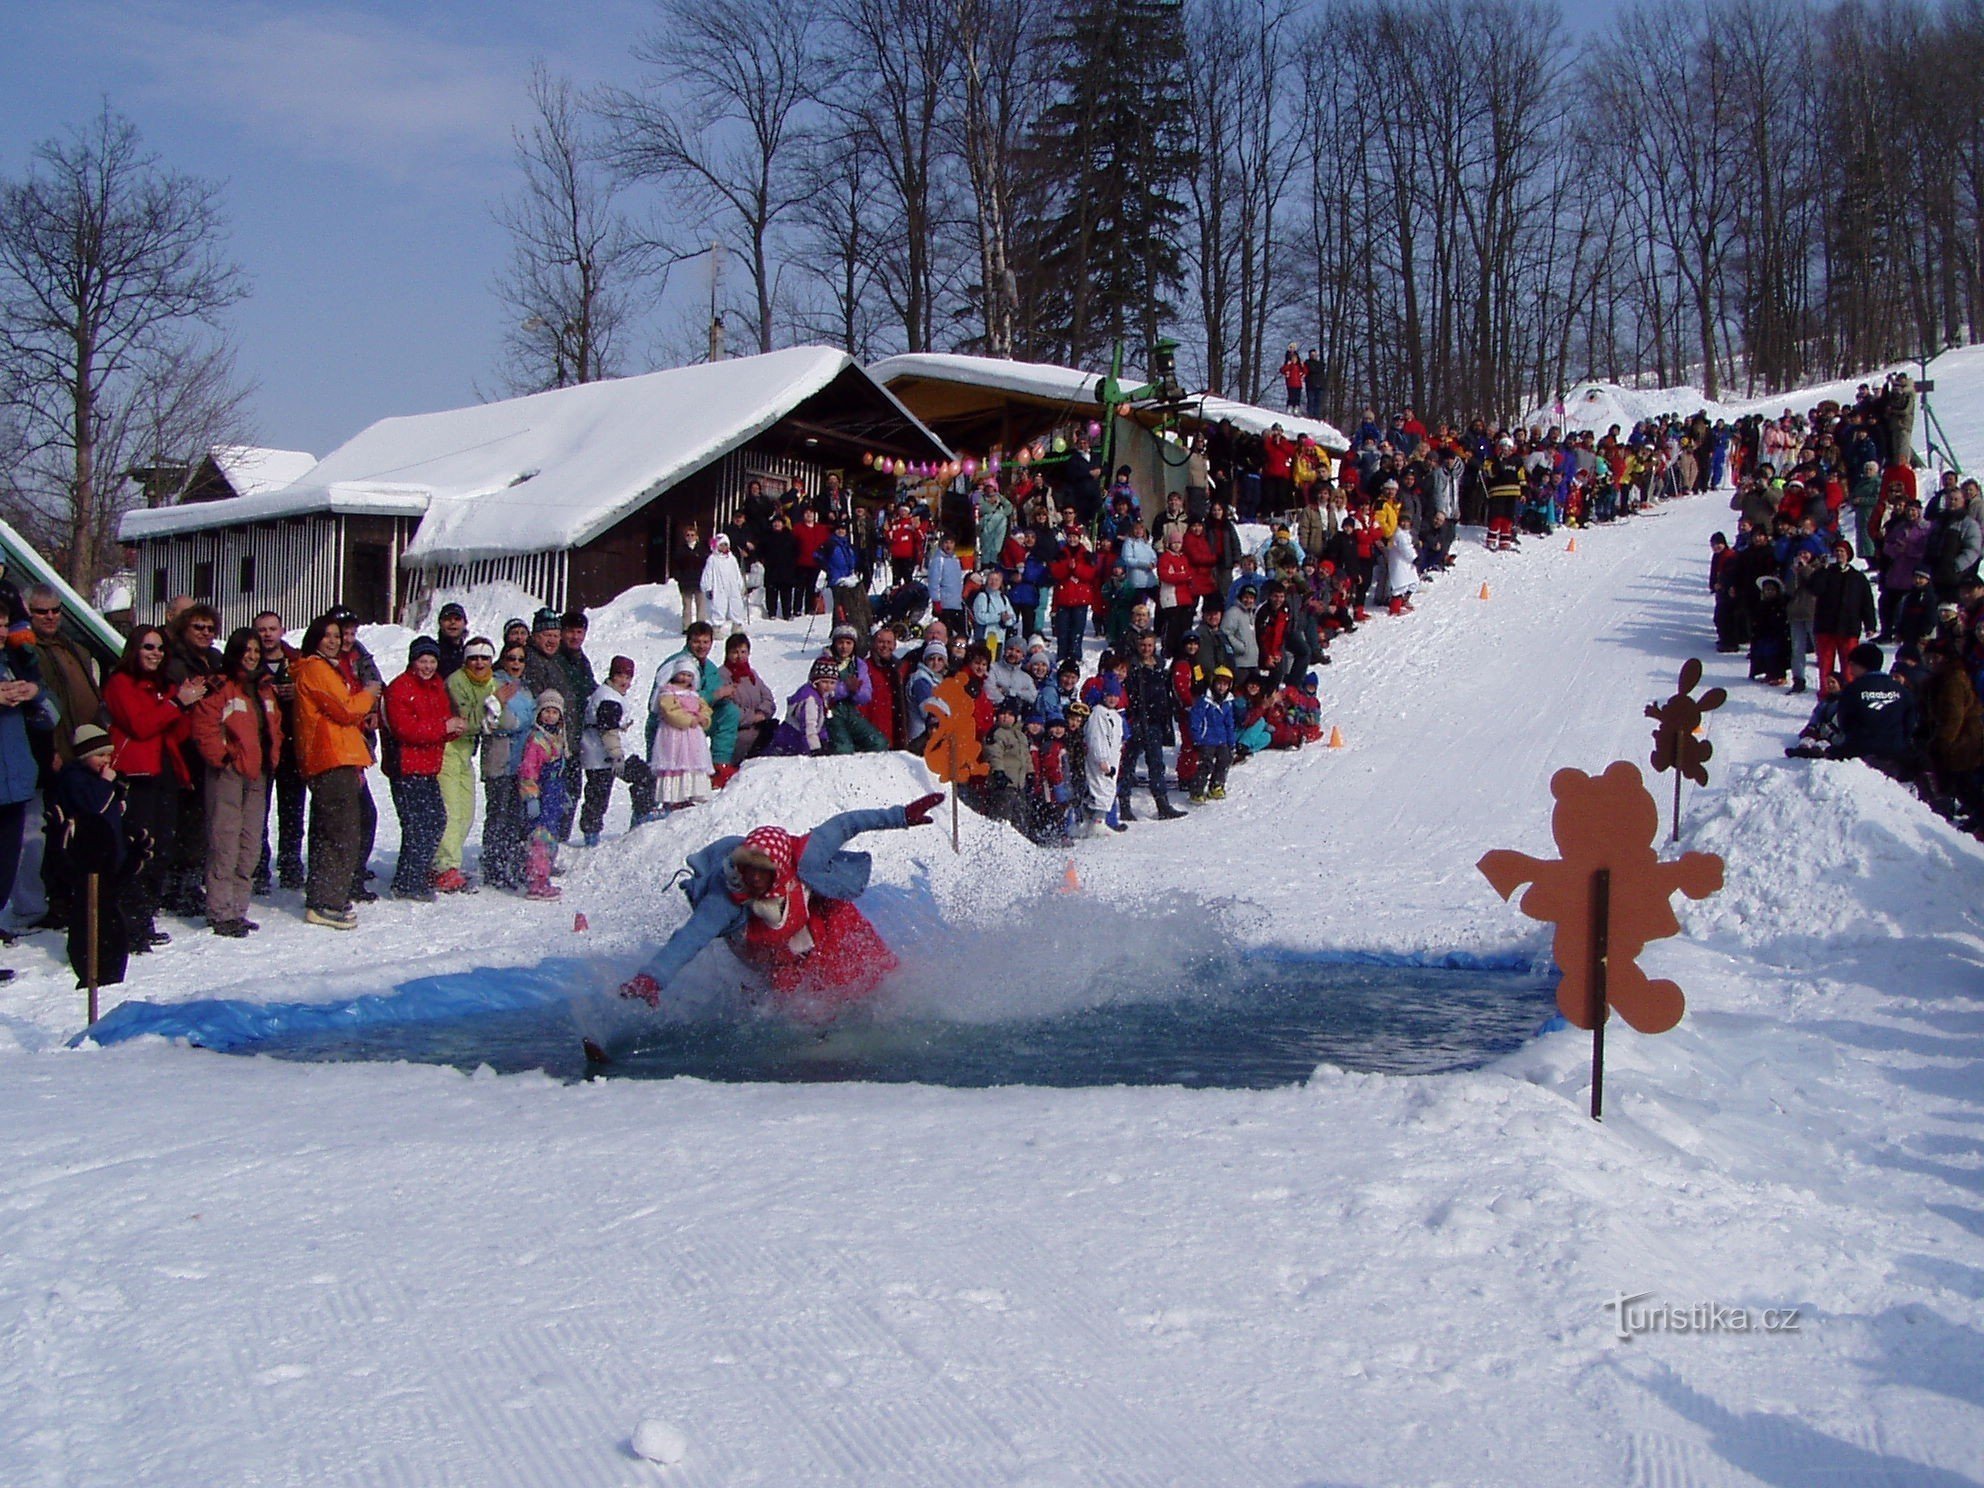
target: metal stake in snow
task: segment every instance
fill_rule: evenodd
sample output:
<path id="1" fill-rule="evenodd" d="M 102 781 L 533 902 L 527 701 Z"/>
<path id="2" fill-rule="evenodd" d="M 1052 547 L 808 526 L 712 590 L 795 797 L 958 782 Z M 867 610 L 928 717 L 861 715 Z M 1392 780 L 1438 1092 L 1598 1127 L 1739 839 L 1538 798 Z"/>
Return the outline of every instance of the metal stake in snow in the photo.
<path id="1" fill-rule="evenodd" d="M 87 972 L 87 1019 L 89 1026 L 98 1022 L 99 1010 L 100 951 L 100 875 L 93 872 L 88 875 L 86 894 L 86 925 L 88 940 L 86 956 Z"/>
<path id="2" fill-rule="evenodd" d="M 1726 691 L 1719 687 L 1709 689 L 1697 700 L 1691 693 L 1702 677 L 1703 667 L 1699 659 L 1691 658 L 1683 664 L 1678 677 L 1678 691 L 1663 704 L 1648 704 L 1644 712 L 1656 722 L 1651 763 L 1657 772 L 1674 771 L 1674 803 L 1671 841 L 1679 841 L 1680 833 L 1682 778 L 1707 786 L 1706 761 L 1713 755 L 1712 743 L 1699 735 L 1705 714 L 1718 708 L 1727 700 Z"/>
<path id="3" fill-rule="evenodd" d="M 1606 988 L 1609 930 L 1610 888 L 1610 869 L 1598 869 L 1593 874 L 1592 891 L 1592 911 L 1593 963 L 1591 973 L 1590 1025 L 1593 1039 L 1590 1114 L 1593 1120 L 1602 1120 L 1602 1100 L 1605 1026 L 1609 1013 Z"/>
<path id="4" fill-rule="evenodd" d="M 1568 1023 L 1594 1032 L 1591 1117 L 1601 1114 L 1604 1026 L 1613 1008 L 1640 1033 L 1663 1033 L 1677 1024 L 1686 1004 L 1681 990 L 1674 982 L 1649 980 L 1636 962 L 1646 943 L 1679 934 L 1681 927 L 1669 901 L 1676 890 L 1699 900 L 1723 887 L 1723 863 L 1718 856 L 1690 852 L 1673 862 L 1661 862 L 1654 845 L 1658 834 L 1658 806 L 1634 763 L 1617 760 L 1596 777 L 1570 767 L 1552 776 L 1553 833 L 1561 858 L 1547 861 L 1504 849 L 1486 852 L 1476 866 L 1505 900 L 1529 883 L 1519 905 L 1525 915 L 1554 924 L 1553 957 L 1560 971 L 1557 1006 Z"/>

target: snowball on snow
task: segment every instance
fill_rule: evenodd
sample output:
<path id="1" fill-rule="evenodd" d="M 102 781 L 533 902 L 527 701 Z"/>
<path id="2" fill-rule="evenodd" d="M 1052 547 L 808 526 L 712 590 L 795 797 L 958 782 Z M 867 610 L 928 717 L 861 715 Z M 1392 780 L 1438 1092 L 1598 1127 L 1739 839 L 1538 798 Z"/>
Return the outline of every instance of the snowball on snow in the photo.
<path id="1" fill-rule="evenodd" d="M 657 1417 L 647 1417 L 640 1422 L 633 1435 L 631 1444 L 636 1454 L 645 1459 L 664 1465 L 680 1464 L 686 1454 L 687 1442 L 682 1432 L 670 1423 Z"/>

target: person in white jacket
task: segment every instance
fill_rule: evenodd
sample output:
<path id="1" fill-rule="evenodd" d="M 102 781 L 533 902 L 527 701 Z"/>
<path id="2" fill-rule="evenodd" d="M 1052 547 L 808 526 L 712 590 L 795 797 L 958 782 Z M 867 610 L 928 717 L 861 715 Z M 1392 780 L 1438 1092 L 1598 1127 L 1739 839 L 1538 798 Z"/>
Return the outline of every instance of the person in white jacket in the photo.
<path id="1" fill-rule="evenodd" d="M 1117 832 L 1127 831 L 1127 827 L 1120 821 L 1117 808 L 1118 780 L 1124 737 L 1123 719 L 1118 710 L 1106 704 L 1096 704 L 1082 723 L 1085 751 L 1086 816 L 1092 832 L 1097 821 Z"/>
<path id="2" fill-rule="evenodd" d="M 1387 575 L 1389 596 L 1388 613 L 1398 615 L 1411 610 L 1411 597 L 1420 577 L 1416 563 L 1417 551 L 1412 532 L 1401 522 L 1386 546 Z"/>
<path id="3" fill-rule="evenodd" d="M 715 629 L 717 641 L 721 641 L 731 630 L 744 628 L 748 620 L 743 576 L 727 536 L 720 534 L 713 540 L 711 553 L 704 566 L 700 587 L 706 598 L 709 621 Z"/>

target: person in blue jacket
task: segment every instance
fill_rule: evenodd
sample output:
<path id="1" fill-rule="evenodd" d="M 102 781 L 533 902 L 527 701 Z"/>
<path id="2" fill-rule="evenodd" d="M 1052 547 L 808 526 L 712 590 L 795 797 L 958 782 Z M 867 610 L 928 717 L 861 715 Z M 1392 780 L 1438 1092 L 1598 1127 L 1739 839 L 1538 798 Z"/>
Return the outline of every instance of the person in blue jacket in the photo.
<path id="1" fill-rule="evenodd" d="M 1237 735 L 1237 725 L 1231 693 L 1234 677 L 1229 667 L 1219 666 L 1213 670 L 1208 688 L 1193 705 L 1189 717 L 1191 733 L 1199 755 L 1199 768 L 1190 786 L 1190 800 L 1195 803 L 1225 799 L 1225 781 L 1232 762 Z"/>
<path id="2" fill-rule="evenodd" d="M 707 946 L 720 938 L 767 982 L 775 1003 L 784 1011 L 803 1014 L 818 1008 L 830 1013 L 870 995 L 898 961 L 854 903 L 868 886 L 873 863 L 867 854 L 846 850 L 847 842 L 864 832 L 926 825 L 943 796 L 931 793 L 904 806 L 842 812 L 802 836 L 771 825 L 715 841 L 688 857 L 682 888 L 692 907 L 690 917 L 619 991 L 658 1007 L 665 988 Z"/>
<path id="3" fill-rule="evenodd" d="M 9 646 L 0 650 L 0 907 L 11 898 L 21 855 L 28 804 L 38 790 L 38 767 L 27 735 L 30 728 L 47 734 L 58 722 L 57 710 L 47 690 L 40 685 L 31 647 Z M 7 971 L 0 981 L 9 980 L 14 973 Z"/>

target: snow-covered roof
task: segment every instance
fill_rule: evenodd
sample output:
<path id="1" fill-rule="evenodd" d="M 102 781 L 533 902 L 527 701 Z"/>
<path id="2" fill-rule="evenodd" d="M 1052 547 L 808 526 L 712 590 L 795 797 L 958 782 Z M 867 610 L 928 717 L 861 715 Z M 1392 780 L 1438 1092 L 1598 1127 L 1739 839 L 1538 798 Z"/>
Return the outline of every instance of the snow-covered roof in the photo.
<path id="1" fill-rule="evenodd" d="M 871 390 L 876 401 L 928 444 L 931 456 L 950 453 L 917 419 L 843 352 L 825 347 L 803 347 L 565 388 L 498 402 L 378 421 L 324 457 L 297 484 L 269 495 L 134 512 L 126 517 L 120 534 L 127 540 L 316 511 L 420 514 L 423 518 L 406 556 L 419 563 L 463 563 L 505 554 L 573 548 L 590 541 L 676 483 L 761 433 L 850 371 Z"/>
<path id="2" fill-rule="evenodd" d="M 260 495 L 292 485 L 303 478 L 318 462 L 318 457 L 308 452 L 239 445 L 215 445 L 208 452 L 208 456 L 231 488 L 239 496 Z"/>
<path id="3" fill-rule="evenodd" d="M 431 493 L 425 487 L 410 485 L 339 483 L 323 485 L 312 479 L 260 494 L 156 508 L 141 508 L 125 513 L 119 526 L 119 540 L 132 542 L 233 525 L 323 513 L 363 515 L 419 515 L 427 509 Z"/>
<path id="4" fill-rule="evenodd" d="M 1105 374 L 1050 364 L 944 353 L 914 353 L 888 357 L 871 365 L 870 374 L 889 387 L 913 381 L 951 383 L 1006 393 L 1038 402 L 1068 404 L 1071 413 L 1095 414 L 1100 411 L 1096 394 Z M 1209 424 L 1227 420 L 1243 432 L 1260 435 L 1277 423 L 1290 435 L 1307 434 L 1326 449 L 1347 450 L 1349 441 L 1333 425 L 1209 394 L 1194 396 L 1187 405 L 1187 414 Z"/>
<path id="5" fill-rule="evenodd" d="M 1229 421 L 1240 431 L 1261 436 L 1277 423 L 1288 436 L 1308 435 L 1318 446 L 1340 453 L 1349 449 L 1349 440 L 1338 429 L 1325 421 L 1273 410 L 1208 394 L 1198 401 L 1200 415 L 1208 424 Z"/>
<path id="6" fill-rule="evenodd" d="M 912 378 L 962 383 L 1044 400 L 1097 405 L 1097 389 L 1105 374 L 1048 364 L 947 353 L 910 353 L 888 357 L 868 367 L 869 373 L 886 386 Z"/>

